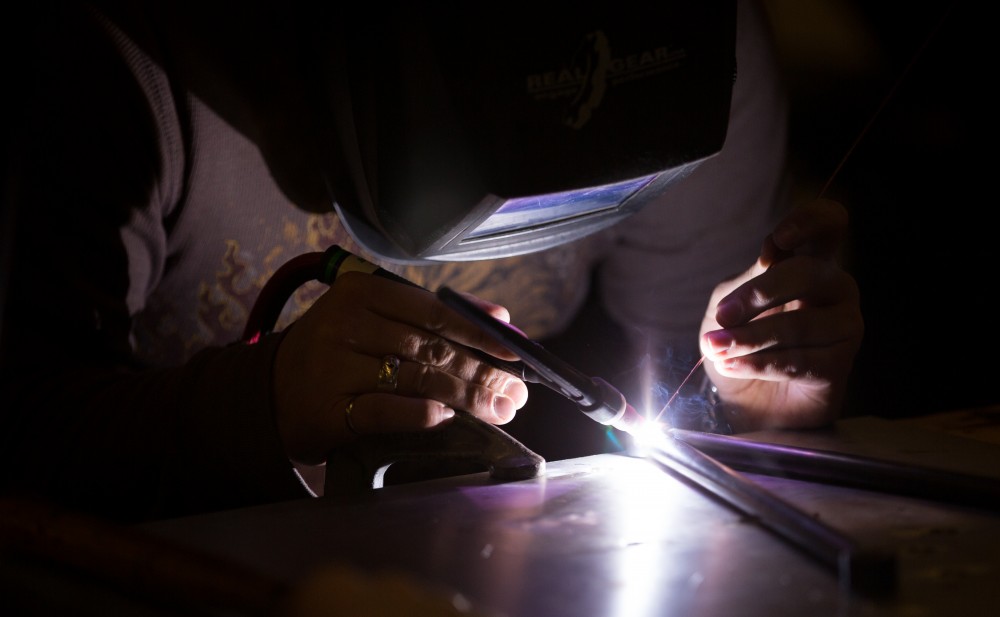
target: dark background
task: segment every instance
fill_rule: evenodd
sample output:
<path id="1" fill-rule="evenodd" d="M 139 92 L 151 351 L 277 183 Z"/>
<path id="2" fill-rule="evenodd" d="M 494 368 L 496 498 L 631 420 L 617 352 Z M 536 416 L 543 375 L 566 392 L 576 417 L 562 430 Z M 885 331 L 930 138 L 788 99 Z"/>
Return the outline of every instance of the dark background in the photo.
<path id="1" fill-rule="evenodd" d="M 850 149 L 851 153 L 826 193 L 849 206 L 853 234 L 844 262 L 859 282 L 867 331 L 855 366 L 846 416 L 875 415 L 894 418 L 996 404 L 995 381 L 997 235 L 993 200 L 987 186 L 994 163 L 994 23 L 986 9 L 973 2 L 864 2 L 860 0 L 765 0 L 774 27 L 791 97 L 791 147 L 801 197 L 815 196 Z M 617 357 L 615 330 L 598 327 L 604 317 L 597 306 L 590 306 L 564 336 L 545 345 L 588 372 L 616 383 Z M 587 418 L 572 409 L 551 412 L 548 443 L 531 442 L 549 459 L 585 454 L 604 438 Z M 14 84 L 21 59 L 16 38 L 24 21 L 17 2 L 2 22 L 2 79 Z M 0 218 L 0 312 L 3 304 L 5 256 L 14 222 L 4 203 Z M 5 89 L 5 135 L 18 118 L 10 113 L 19 93 Z M 518 436 L 529 417 L 523 413 L 509 428 Z M 533 392 L 534 403 L 556 405 L 561 401 Z M 874 120 L 855 149 L 851 147 L 874 116 Z"/>
<path id="2" fill-rule="evenodd" d="M 986 185 L 994 166 L 993 131 L 994 32 L 985 10 L 972 3 L 915 3 L 842 0 L 767 0 L 791 101 L 790 145 L 798 199 L 812 199 L 833 179 L 824 196 L 840 200 L 850 210 L 852 235 L 842 261 L 859 283 L 866 331 L 854 368 L 844 415 L 902 418 L 1000 403 L 995 384 L 997 234 L 993 201 Z M 541 386 L 532 386 L 530 404 L 505 429 L 551 461 L 615 448 L 611 433 Z M 630 378 L 621 369 L 631 363 L 619 345 L 620 337 L 595 299 L 591 301 L 567 332 L 542 344 L 588 374 L 601 376 L 626 392 Z"/>
<path id="3" fill-rule="evenodd" d="M 904 417 L 997 403 L 995 371 L 996 258 L 996 215 L 987 185 L 994 163 L 992 96 L 995 69 L 991 20 L 978 3 L 829 2 L 780 0 L 769 3 L 783 50 L 792 102 L 792 151 L 805 187 L 821 186 L 879 108 L 873 122 L 836 177 L 827 195 L 842 200 L 850 209 L 853 238 L 845 263 L 859 282 L 866 328 L 864 344 L 856 362 L 847 414 Z M 827 43 L 827 62 L 807 62 L 803 50 L 809 43 L 807 24 Z M 812 20 L 801 20 L 799 30 L 781 21 L 781 10 L 790 11 L 817 6 Z M 837 10 L 842 24 L 828 16 Z"/>

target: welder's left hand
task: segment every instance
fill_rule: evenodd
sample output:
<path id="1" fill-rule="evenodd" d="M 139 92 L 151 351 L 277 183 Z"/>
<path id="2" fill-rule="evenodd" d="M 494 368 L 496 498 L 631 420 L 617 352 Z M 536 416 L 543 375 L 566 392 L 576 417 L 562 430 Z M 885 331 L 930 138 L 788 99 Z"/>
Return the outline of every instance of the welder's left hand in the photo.
<path id="1" fill-rule="evenodd" d="M 840 414 L 853 361 L 861 343 L 864 329 L 857 283 L 838 263 L 837 256 L 847 235 L 848 215 L 841 203 L 821 198 L 792 210 L 765 241 L 757 262 L 742 274 L 715 287 L 701 329 L 700 343 L 707 373 L 719 391 L 727 419 L 736 431 L 770 428 L 809 428 L 829 424 Z"/>

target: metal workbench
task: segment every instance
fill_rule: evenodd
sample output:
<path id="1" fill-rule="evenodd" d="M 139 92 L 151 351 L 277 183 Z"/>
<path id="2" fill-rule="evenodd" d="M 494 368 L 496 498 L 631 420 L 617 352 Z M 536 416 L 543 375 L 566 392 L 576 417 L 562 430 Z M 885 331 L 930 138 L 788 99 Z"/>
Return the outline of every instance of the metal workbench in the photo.
<path id="1" fill-rule="evenodd" d="M 1000 608 L 1000 507 L 971 507 L 871 490 L 757 474 L 746 474 L 765 489 L 868 546 L 884 547 L 898 558 L 897 584 L 889 594 L 869 595 L 856 592 L 810 556 L 686 480 L 641 457 L 616 453 L 549 462 L 541 476 L 526 480 L 499 483 L 485 472 L 382 488 L 356 499 L 317 498 L 161 522 L 143 527 L 155 536 L 216 555 L 291 584 L 335 563 L 366 573 L 395 573 L 435 593 L 453 594 L 481 614 L 517 617 L 639 617 L 656 615 L 867 616 L 995 615 Z M 904 423 L 870 418 L 843 420 L 833 430 L 752 434 L 753 440 L 827 448 L 1000 478 L 1000 446 Z"/>

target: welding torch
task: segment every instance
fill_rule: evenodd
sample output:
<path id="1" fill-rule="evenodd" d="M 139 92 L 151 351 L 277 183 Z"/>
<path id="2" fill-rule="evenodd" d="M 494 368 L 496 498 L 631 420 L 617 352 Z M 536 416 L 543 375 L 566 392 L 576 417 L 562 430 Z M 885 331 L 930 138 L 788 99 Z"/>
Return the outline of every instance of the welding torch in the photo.
<path id="1" fill-rule="evenodd" d="M 513 326 L 491 316 L 459 293 L 444 286 L 435 295 L 446 305 L 484 330 L 509 350 L 519 356 L 519 361 L 509 361 L 500 359 L 473 348 L 467 348 L 485 363 L 514 375 L 525 382 L 541 384 L 557 392 L 577 405 L 580 411 L 598 423 L 631 433 L 644 419 L 626 400 L 621 392 L 603 379 L 585 375 L 523 334 Z M 264 287 L 248 318 L 243 337 L 245 341 L 253 342 L 273 328 L 287 299 L 295 289 L 311 279 L 329 285 L 346 272 L 363 272 L 418 287 L 415 283 L 353 254 L 337 245 L 333 245 L 325 251 L 300 255 L 279 268 Z"/>
<path id="2" fill-rule="evenodd" d="M 836 571 L 851 585 L 879 590 L 892 586 L 895 572 L 894 555 L 873 551 L 771 494 L 726 466 L 669 433 L 652 449 L 651 460 L 668 470 L 688 479 L 797 545 Z M 599 423 L 634 434 L 646 421 L 626 400 L 621 392 L 601 378 L 587 376 L 521 333 L 517 328 L 490 315 L 466 297 L 447 287 L 442 287 L 435 294 L 444 304 L 484 330 L 489 335 L 519 357 L 519 361 L 506 361 L 472 348 L 467 349 L 486 363 L 517 376 L 524 381 L 547 386 L 576 404 L 582 413 Z M 324 252 L 307 254 L 289 261 L 270 278 L 251 311 L 244 334 L 244 340 L 252 342 L 272 328 L 286 300 L 297 287 L 312 279 L 331 285 L 340 275 L 353 271 L 368 273 L 417 287 L 414 283 L 334 245 Z M 500 461 L 492 461 L 491 473 L 506 480 L 533 477 L 542 464 L 540 457 L 521 447 L 513 447 L 513 464 L 505 449 Z M 355 488 L 329 483 L 347 475 L 327 472 L 327 494 L 334 494 Z M 474 439 L 459 444 L 460 454 L 471 456 L 470 450 L 482 450 L 482 441 Z M 384 468 L 385 464 L 376 451 L 367 469 Z M 366 482 L 371 486 L 368 476 L 380 477 L 379 473 L 366 473 Z M 491 427 L 483 423 L 474 423 L 467 427 Z M 327 463 L 336 467 L 338 459 L 332 457 Z"/>
<path id="3" fill-rule="evenodd" d="M 585 375 L 523 334 L 513 326 L 490 316 L 469 300 L 448 287 L 444 287 L 437 291 L 437 297 L 448 306 L 486 331 L 505 347 L 519 356 L 521 360 L 504 366 L 496 365 L 510 371 L 528 381 L 542 384 L 559 393 L 577 405 L 581 412 L 597 422 L 629 433 L 644 419 L 626 400 L 623 394 L 603 379 Z"/>

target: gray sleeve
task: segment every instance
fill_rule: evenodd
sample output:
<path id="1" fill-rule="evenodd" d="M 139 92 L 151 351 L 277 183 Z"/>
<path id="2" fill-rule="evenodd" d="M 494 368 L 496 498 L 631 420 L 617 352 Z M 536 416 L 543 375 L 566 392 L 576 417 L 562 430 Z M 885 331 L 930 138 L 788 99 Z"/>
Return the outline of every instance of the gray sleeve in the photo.
<path id="1" fill-rule="evenodd" d="M 713 286 L 751 266 L 785 202 L 786 101 L 772 49 L 769 28 L 763 9 L 755 2 L 739 2 L 737 24 L 737 74 L 726 141 L 720 153 L 700 165 L 690 176 L 666 191 L 662 197 L 616 227 L 615 245 L 599 271 L 603 299 L 610 314 L 627 332 L 635 351 L 657 358 L 666 353 L 697 353 L 697 334 Z"/>
<path id="2" fill-rule="evenodd" d="M 134 213 L 148 204 L 174 201 L 162 194 L 175 149 L 164 144 L 151 111 L 149 92 L 136 84 L 139 66 L 84 16 L 72 11 L 46 22 L 44 45 L 30 47 L 37 71 L 20 92 L 25 112 L 12 138 L 19 154 L 16 180 L 5 193 L 17 216 L 0 362 L 0 490 L 128 522 L 308 496 L 283 451 L 271 404 L 271 368 L 280 337 L 276 334 L 257 344 L 205 348 L 183 366 L 151 369 L 138 362 L 130 345 L 132 313 L 158 279 L 166 258 L 160 210 Z"/>

